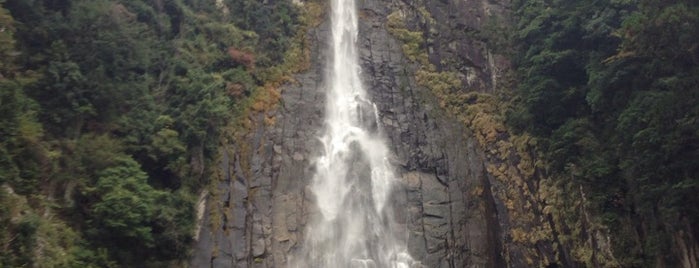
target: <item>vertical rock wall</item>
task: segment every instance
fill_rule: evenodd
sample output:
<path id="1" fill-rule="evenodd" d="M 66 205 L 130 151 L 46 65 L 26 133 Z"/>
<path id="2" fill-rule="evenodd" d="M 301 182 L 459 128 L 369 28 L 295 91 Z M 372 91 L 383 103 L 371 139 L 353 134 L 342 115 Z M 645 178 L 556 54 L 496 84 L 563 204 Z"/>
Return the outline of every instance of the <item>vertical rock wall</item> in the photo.
<path id="1" fill-rule="evenodd" d="M 190 266 L 195 267 L 285 267 L 288 253 L 303 240 L 303 228 L 309 212 L 309 201 L 312 197 L 306 188 L 312 178 L 312 159 L 321 144 L 317 141 L 323 121 L 325 94 L 322 84 L 324 75 L 325 52 L 326 38 L 329 34 L 326 23 L 316 29 L 312 29 L 308 34 L 312 40 L 311 69 L 295 77 L 296 82 L 285 85 L 282 90 L 281 100 L 275 111 L 252 114 L 249 119 L 251 127 L 248 132 L 241 135 L 224 148 L 220 166 L 221 174 L 220 182 L 207 198 L 207 204 Z"/>
<path id="2" fill-rule="evenodd" d="M 507 65 L 503 58 L 493 55 L 484 42 L 474 39 L 473 32 L 482 30 L 486 20 L 494 16 L 502 16 L 507 4 L 493 0 L 487 1 L 446 0 L 427 3 L 406 1 L 360 0 L 360 56 L 366 88 L 378 107 L 382 129 L 394 154 L 392 160 L 402 181 L 394 197 L 400 209 L 397 218 L 406 228 L 410 253 L 427 267 L 528 267 L 523 251 L 511 246 L 507 251 L 509 221 L 504 202 L 495 191 L 502 188 L 486 168 L 491 161 L 470 130 L 444 112 L 435 95 L 414 81 L 419 65 L 407 59 L 400 43 L 387 30 L 387 19 L 392 12 L 406 13 L 407 24 L 423 33 L 429 61 L 439 70 L 458 71 L 467 91 L 492 92 Z M 313 160 L 321 146 L 317 140 L 323 123 L 325 96 L 323 82 L 329 34 L 326 22 L 308 32 L 313 44 L 311 69 L 295 77 L 296 82 L 283 86 L 280 104 L 276 111 L 251 115 L 252 128 L 224 149 L 220 166 L 220 181 L 206 198 L 206 207 L 191 263 L 191 267 L 286 267 L 289 259 L 313 230 L 304 229 L 306 221 L 314 211 L 313 196 L 307 188 L 313 173 Z M 429 12 L 435 21 L 428 24 L 420 21 L 414 13 Z"/>
<path id="3" fill-rule="evenodd" d="M 402 45 L 386 30 L 386 17 L 397 9 L 406 7 L 381 1 L 362 1 L 361 6 L 360 38 L 361 59 L 365 75 L 365 83 L 379 109 L 384 129 L 396 158 L 396 166 L 403 179 L 408 211 L 406 221 L 409 231 L 409 246 L 411 253 L 427 267 L 497 267 L 503 265 L 499 252 L 496 220 L 493 216 L 493 200 L 487 189 L 487 174 L 484 170 L 484 160 L 468 130 L 445 114 L 429 91 L 417 85 L 414 78 L 416 67 L 403 54 Z"/>

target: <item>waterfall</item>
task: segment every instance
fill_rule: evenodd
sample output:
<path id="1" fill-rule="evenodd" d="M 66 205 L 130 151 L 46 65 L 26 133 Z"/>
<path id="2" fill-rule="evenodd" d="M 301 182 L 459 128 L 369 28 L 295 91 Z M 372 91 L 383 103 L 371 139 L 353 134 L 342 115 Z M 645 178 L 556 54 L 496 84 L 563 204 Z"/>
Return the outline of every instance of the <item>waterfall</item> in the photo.
<path id="1" fill-rule="evenodd" d="M 357 11 L 355 0 L 332 0 L 332 33 L 330 69 L 326 81 L 328 86 L 325 129 L 324 136 L 320 137 L 323 147 L 321 154 L 315 161 L 316 169 L 311 187 L 319 213 L 306 225 L 306 237 L 299 254 L 290 261 L 292 267 L 416 267 L 420 265 L 407 252 L 405 232 L 401 232 L 394 220 L 393 206 L 390 200 L 396 177 L 388 160 L 389 151 L 381 136 L 381 129 L 377 108 L 369 99 L 360 79 L 361 68 L 358 63 L 357 42 L 358 30 Z"/>

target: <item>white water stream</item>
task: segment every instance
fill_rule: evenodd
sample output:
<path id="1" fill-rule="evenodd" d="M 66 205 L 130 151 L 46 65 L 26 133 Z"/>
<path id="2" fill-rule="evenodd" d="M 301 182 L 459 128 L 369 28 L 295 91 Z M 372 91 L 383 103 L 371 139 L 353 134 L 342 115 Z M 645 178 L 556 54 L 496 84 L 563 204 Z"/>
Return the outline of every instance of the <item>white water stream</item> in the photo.
<path id="1" fill-rule="evenodd" d="M 354 0 L 332 0 L 332 48 L 331 69 L 327 78 L 328 89 L 324 137 L 320 137 L 325 149 L 316 161 L 316 170 L 311 187 L 320 213 L 307 225 L 305 241 L 300 253 L 291 263 L 291 267 L 377 267 L 406 268 L 420 265 L 407 252 L 405 231 L 400 231 L 394 220 L 393 206 L 390 202 L 392 191 L 396 178 L 388 159 L 389 151 L 381 136 L 378 111 L 365 92 L 360 77 L 361 68 L 358 63 L 357 44 L 358 26 L 356 5 Z"/>

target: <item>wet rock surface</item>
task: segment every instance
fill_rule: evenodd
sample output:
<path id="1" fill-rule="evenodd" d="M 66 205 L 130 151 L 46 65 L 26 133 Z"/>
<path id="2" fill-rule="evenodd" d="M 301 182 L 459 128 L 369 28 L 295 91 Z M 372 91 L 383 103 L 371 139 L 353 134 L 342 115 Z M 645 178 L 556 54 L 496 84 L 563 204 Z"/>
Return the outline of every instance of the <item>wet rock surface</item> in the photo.
<path id="1" fill-rule="evenodd" d="M 407 229 L 405 235 L 410 253 L 426 267 L 504 267 L 499 244 L 501 240 L 495 202 L 490 194 L 484 157 L 467 130 L 443 113 L 431 93 L 417 85 L 414 78 L 415 69 L 402 53 L 401 44 L 386 31 L 385 21 L 392 8 L 401 8 L 386 2 L 363 1 L 359 4 L 363 14 L 360 20 L 360 59 L 363 69 L 364 84 L 379 112 L 379 130 L 383 132 L 394 155 L 390 161 L 395 165 L 398 182 L 394 195 L 397 221 Z M 317 156 L 321 145 L 317 139 L 321 135 L 325 105 L 325 89 L 323 85 L 329 35 L 328 22 L 309 32 L 313 47 L 311 69 L 294 77 L 298 81 L 282 87 L 282 99 L 277 109 L 269 114 L 254 114 L 252 130 L 225 149 L 221 159 L 219 184 L 206 198 L 206 207 L 190 267 L 286 267 L 306 236 L 314 232 L 305 228 L 307 220 L 315 211 L 312 192 L 307 188 L 313 177 L 313 160 Z M 492 86 L 486 60 L 482 68 L 475 58 L 470 68 L 478 70 L 482 87 Z M 481 53 L 456 47 L 463 52 L 458 57 Z M 274 124 L 266 124 L 264 118 L 275 117 Z M 446 49 L 439 57 L 452 57 Z"/>

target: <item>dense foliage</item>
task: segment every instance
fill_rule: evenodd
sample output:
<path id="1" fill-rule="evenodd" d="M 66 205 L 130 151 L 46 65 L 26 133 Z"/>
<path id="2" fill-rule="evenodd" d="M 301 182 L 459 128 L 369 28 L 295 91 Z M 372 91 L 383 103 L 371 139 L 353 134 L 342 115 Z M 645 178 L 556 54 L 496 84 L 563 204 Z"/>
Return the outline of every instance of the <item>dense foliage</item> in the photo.
<path id="1" fill-rule="evenodd" d="M 62 267 L 167 266 L 186 258 L 193 234 L 195 198 L 198 192 L 206 185 L 221 136 L 235 118 L 235 112 L 254 91 L 274 77 L 273 67 L 282 63 L 298 24 L 298 11 L 287 1 L 226 0 L 222 1 L 180 0 L 0 0 L 0 154 L 0 267 Z"/>
<path id="2" fill-rule="evenodd" d="M 678 240 L 699 241 L 699 157 L 699 2 L 687 0 L 586 0 L 576 1 L 560 0 L 548 1 L 538 0 L 517 2 L 516 42 L 518 46 L 517 68 L 521 83 L 517 92 L 515 102 L 508 116 L 511 127 L 537 136 L 549 162 L 549 172 L 564 183 L 583 186 L 599 222 L 610 227 L 615 254 L 624 267 L 679 267 L 682 256 Z"/>

